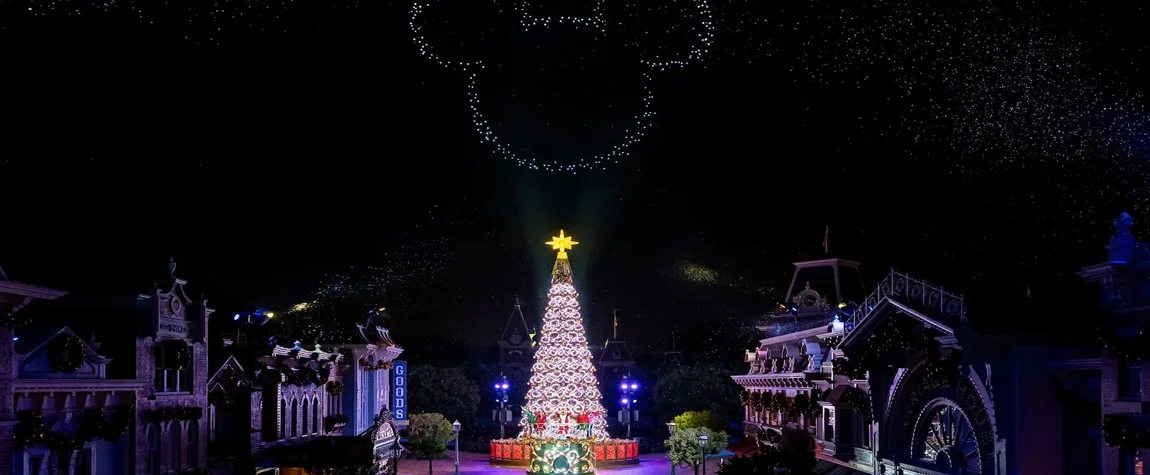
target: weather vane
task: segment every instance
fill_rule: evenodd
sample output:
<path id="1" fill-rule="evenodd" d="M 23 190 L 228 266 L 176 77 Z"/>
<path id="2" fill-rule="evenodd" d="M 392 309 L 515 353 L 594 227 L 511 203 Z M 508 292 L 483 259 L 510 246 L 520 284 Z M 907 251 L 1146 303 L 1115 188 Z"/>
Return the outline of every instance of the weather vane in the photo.
<path id="1" fill-rule="evenodd" d="M 573 241 L 571 236 L 565 236 L 563 230 L 561 230 L 558 237 L 553 236 L 551 241 L 544 243 L 553 247 L 551 249 L 559 251 L 557 257 L 563 259 L 567 257 L 566 250 L 571 250 L 574 246 L 580 243 Z"/>

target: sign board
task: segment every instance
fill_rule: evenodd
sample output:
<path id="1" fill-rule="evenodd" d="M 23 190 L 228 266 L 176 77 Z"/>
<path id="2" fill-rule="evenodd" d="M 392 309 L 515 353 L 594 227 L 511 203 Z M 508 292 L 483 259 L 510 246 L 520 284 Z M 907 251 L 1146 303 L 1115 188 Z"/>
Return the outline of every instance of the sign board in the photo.
<path id="1" fill-rule="evenodd" d="M 161 336 L 179 338 L 188 338 L 191 331 L 191 326 L 189 321 L 160 317 L 158 324 L 158 334 Z"/>
<path id="2" fill-rule="evenodd" d="M 398 360 L 394 362 L 393 371 L 393 406 L 393 417 L 396 422 L 405 421 L 408 419 L 407 393 L 408 385 L 406 367 L 406 362 Z"/>

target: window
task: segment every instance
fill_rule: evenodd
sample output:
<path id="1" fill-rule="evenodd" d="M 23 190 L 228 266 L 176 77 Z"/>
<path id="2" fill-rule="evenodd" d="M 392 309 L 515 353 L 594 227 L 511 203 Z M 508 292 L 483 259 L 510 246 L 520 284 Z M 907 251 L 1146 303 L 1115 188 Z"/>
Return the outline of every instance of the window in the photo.
<path id="1" fill-rule="evenodd" d="M 159 475 L 160 471 L 160 445 L 159 432 L 155 426 L 149 425 L 146 430 L 147 446 L 146 473 L 149 475 Z"/>
<path id="2" fill-rule="evenodd" d="M 199 446 L 198 441 L 199 437 L 198 430 L 199 420 L 193 420 L 189 422 L 188 433 L 188 444 L 187 442 L 188 452 L 187 457 L 188 459 L 187 466 L 193 469 L 198 468 L 198 464 Z"/>
<path id="3" fill-rule="evenodd" d="M 291 406 L 290 419 L 290 437 L 293 438 L 297 437 L 298 432 L 297 431 L 298 424 L 297 423 L 297 415 L 299 407 L 297 399 L 293 399 Z"/>
<path id="4" fill-rule="evenodd" d="M 192 380 L 189 364 L 191 349 L 183 340 L 175 340 L 155 345 L 154 352 L 156 377 L 155 382 L 155 391 L 160 392 L 192 392 L 191 384 Z"/>
<path id="5" fill-rule="evenodd" d="M 824 430 L 824 440 L 834 442 L 835 415 L 834 410 L 830 408 L 826 408 L 824 414 L 825 427 Z"/>
<path id="6" fill-rule="evenodd" d="M 169 470 L 176 471 L 180 471 L 182 467 L 181 449 L 182 445 L 181 422 L 177 421 L 172 421 L 170 424 L 170 441 L 171 451 L 170 458 L 171 462 Z"/>
<path id="7" fill-rule="evenodd" d="M 37 475 L 42 473 L 46 473 L 47 467 L 43 466 L 46 459 L 46 455 L 31 455 L 27 461 L 27 473 Z"/>
<path id="8" fill-rule="evenodd" d="M 1135 364 L 1125 361 L 1120 361 L 1118 366 L 1118 390 L 1119 398 L 1124 399 L 1141 399 L 1141 369 L 1140 364 Z"/>
<path id="9" fill-rule="evenodd" d="M 92 468 L 93 468 L 92 461 L 92 449 L 88 448 L 83 450 L 77 455 L 76 466 L 73 473 L 76 475 L 90 475 L 93 473 Z"/>
<path id="10" fill-rule="evenodd" d="M 308 430 L 309 404 L 309 400 L 305 397 L 303 400 L 301 413 L 302 417 L 301 431 L 301 435 L 307 436 L 309 432 Z"/>
<path id="11" fill-rule="evenodd" d="M 280 429 L 279 433 L 280 435 L 279 439 L 286 439 L 288 434 L 287 423 L 288 410 L 286 401 L 281 399 L 280 410 Z"/>
<path id="12" fill-rule="evenodd" d="M 1119 471 L 1119 475 L 1143 475 L 1143 462 L 1136 453 L 1128 451 L 1121 451 L 1119 460 L 1120 464 Z"/>
<path id="13" fill-rule="evenodd" d="M 320 400 L 317 396 L 313 401 L 312 410 L 312 428 L 311 432 L 314 434 L 319 434 L 319 404 Z"/>

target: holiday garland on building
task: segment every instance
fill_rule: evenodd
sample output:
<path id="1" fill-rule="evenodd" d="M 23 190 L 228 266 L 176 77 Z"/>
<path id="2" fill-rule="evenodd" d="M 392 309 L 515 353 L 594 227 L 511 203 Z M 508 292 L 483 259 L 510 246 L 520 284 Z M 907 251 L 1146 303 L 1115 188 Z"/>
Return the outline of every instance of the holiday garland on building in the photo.
<path id="1" fill-rule="evenodd" d="M 1150 359 L 1150 336 L 1140 329 L 1136 335 L 1123 336 L 1116 328 L 1102 327 L 1097 327 L 1103 347 L 1111 358 L 1129 361 L 1137 361 Z"/>
<path id="2" fill-rule="evenodd" d="M 1127 424 L 1129 420 L 1129 415 L 1121 414 L 1109 414 L 1104 417 L 1102 428 L 1103 434 L 1103 438 L 1109 447 L 1116 447 L 1129 451 L 1133 451 L 1144 448 L 1150 448 L 1150 429 L 1130 430 L 1127 429 Z"/>
<path id="3" fill-rule="evenodd" d="M 23 328 L 30 323 L 30 318 L 27 314 L 14 311 L 9 308 L 0 309 L 0 326 L 16 330 Z"/>
<path id="4" fill-rule="evenodd" d="M 96 439 L 115 441 L 125 434 L 134 420 L 135 406 L 130 404 L 121 405 L 110 415 L 101 408 L 85 410 L 74 433 L 65 430 L 51 431 L 47 430 L 42 414 L 38 411 L 21 411 L 18 415 L 18 422 L 15 429 L 15 446 L 20 449 L 37 446 L 43 446 L 56 450 L 68 451 L 82 449 L 86 443 Z"/>
<path id="5" fill-rule="evenodd" d="M 329 381 L 326 385 L 326 390 L 329 394 L 338 395 L 342 393 L 344 389 L 343 383 L 338 381 Z"/>
<path id="6" fill-rule="evenodd" d="M 521 424 L 523 430 L 519 437 L 533 442 L 558 437 L 607 439 L 605 413 L 580 312 L 580 307 L 566 251 L 578 244 L 562 232 L 549 243 L 558 253 L 553 268 L 547 307 L 544 316 L 538 345 L 536 349 Z M 570 425 L 583 417 L 588 421 L 588 430 L 581 432 Z M 558 424 L 530 424 L 529 417 L 543 417 Z"/>
<path id="7" fill-rule="evenodd" d="M 857 413 L 861 415 L 865 423 L 869 424 L 873 423 L 873 406 L 871 398 L 869 394 L 858 388 L 852 387 L 845 390 L 843 394 L 843 400 L 853 408 Z"/>

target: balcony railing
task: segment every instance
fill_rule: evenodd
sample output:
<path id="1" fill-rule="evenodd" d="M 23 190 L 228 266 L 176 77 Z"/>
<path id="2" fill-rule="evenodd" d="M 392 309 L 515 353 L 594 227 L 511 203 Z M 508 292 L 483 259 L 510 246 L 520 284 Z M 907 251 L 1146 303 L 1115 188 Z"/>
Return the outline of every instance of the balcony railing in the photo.
<path id="1" fill-rule="evenodd" d="M 888 275 L 849 318 L 846 327 L 848 332 L 857 327 L 874 309 L 883 298 L 889 297 L 903 304 L 924 312 L 928 317 L 941 318 L 941 323 L 952 325 L 956 323 L 967 331 L 970 327 L 965 314 L 964 296 L 946 291 L 943 287 L 929 284 L 922 280 L 916 279 L 892 269 Z"/>

